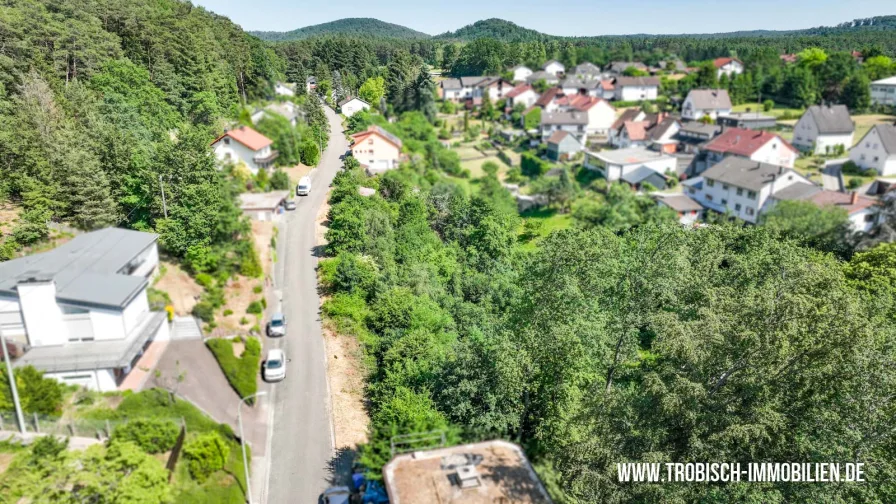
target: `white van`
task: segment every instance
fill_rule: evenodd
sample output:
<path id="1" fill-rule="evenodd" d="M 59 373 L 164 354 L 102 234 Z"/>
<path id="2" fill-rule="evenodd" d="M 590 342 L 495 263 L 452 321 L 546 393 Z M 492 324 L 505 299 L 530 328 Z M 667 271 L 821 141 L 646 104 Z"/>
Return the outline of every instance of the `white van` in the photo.
<path id="1" fill-rule="evenodd" d="M 307 176 L 303 176 L 300 180 L 296 188 L 296 195 L 304 196 L 309 194 L 311 190 L 311 179 Z"/>

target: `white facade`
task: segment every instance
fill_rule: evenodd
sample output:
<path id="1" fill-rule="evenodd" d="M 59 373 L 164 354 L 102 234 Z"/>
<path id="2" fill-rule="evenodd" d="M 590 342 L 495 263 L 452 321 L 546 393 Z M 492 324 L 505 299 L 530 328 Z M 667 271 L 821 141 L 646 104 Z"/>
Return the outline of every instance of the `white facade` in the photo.
<path id="1" fill-rule="evenodd" d="M 766 205 L 773 194 L 793 184 L 799 183 L 812 184 L 809 180 L 792 170 L 788 170 L 771 181 L 767 182 L 757 191 L 710 179 L 700 177 L 685 182 L 685 194 L 697 201 L 702 205 L 720 212 L 730 212 L 730 214 L 747 222 L 756 223 L 762 211 L 767 210 Z M 695 188 L 696 183 L 702 181 L 702 189 Z"/>
<path id="2" fill-rule="evenodd" d="M 843 134 L 828 135 L 819 134 L 817 125 L 811 114 L 806 112 L 794 127 L 793 133 L 792 144 L 801 150 L 806 151 L 810 151 L 814 154 L 832 154 L 838 145 L 842 145 L 846 151 L 853 145 L 853 133 Z"/>
<path id="3" fill-rule="evenodd" d="M 275 86 L 275 93 L 278 95 L 291 97 L 295 96 L 295 91 L 289 86 L 281 82 L 277 82 Z"/>
<path id="4" fill-rule="evenodd" d="M 452 88 L 454 89 L 447 88 L 443 88 L 443 99 L 447 100 L 458 101 L 464 98 L 464 88 Z M 472 88 L 470 88 L 468 92 L 472 93 Z"/>
<path id="5" fill-rule="evenodd" d="M 786 145 L 780 137 L 774 136 L 758 149 L 749 156 L 750 160 L 789 168 L 793 168 L 798 155 L 793 149 Z M 727 155 L 717 152 L 711 151 L 707 153 L 707 167 L 711 166 L 723 160 Z"/>
<path id="6" fill-rule="evenodd" d="M 744 69 L 743 65 L 738 60 L 732 60 L 721 66 L 717 70 L 717 76 L 720 77 L 724 74 L 730 77 L 737 74 L 743 73 Z"/>
<path id="7" fill-rule="evenodd" d="M 219 161 L 237 163 L 242 161 L 254 176 L 264 164 L 256 161 L 257 158 L 266 158 L 271 155 L 272 150 L 270 145 L 258 150 L 253 150 L 241 143 L 229 137 L 225 136 L 214 143 L 212 147 L 216 157 Z"/>
<path id="8" fill-rule="evenodd" d="M 597 171 L 609 181 L 615 181 L 619 180 L 624 176 L 642 167 L 646 167 L 660 174 L 664 174 L 669 171 L 674 172 L 678 161 L 673 157 L 664 155 L 656 154 L 644 159 L 633 162 L 625 162 L 617 160 L 613 155 L 606 152 L 586 152 L 585 156 L 584 165 L 586 168 Z"/>
<path id="9" fill-rule="evenodd" d="M 552 61 L 547 63 L 544 67 L 544 71 L 556 76 L 565 72 L 565 67 L 560 63 L 556 61 Z"/>
<path id="10" fill-rule="evenodd" d="M 352 98 L 341 106 L 341 113 L 346 117 L 350 117 L 360 110 L 370 110 L 370 105 L 366 102 L 358 98 Z"/>
<path id="11" fill-rule="evenodd" d="M 656 100 L 658 95 L 658 86 L 654 85 L 619 85 L 617 82 L 615 90 L 615 96 L 616 100 L 627 101 Z"/>
<path id="12" fill-rule="evenodd" d="M 872 169 L 884 176 L 891 176 L 896 175 L 896 152 L 892 153 L 887 152 L 881 140 L 878 129 L 885 126 L 880 125 L 872 128 L 849 152 L 849 158 L 862 169 Z"/>
<path id="13" fill-rule="evenodd" d="M 578 141 L 583 145 L 587 145 L 587 133 L 585 125 L 575 124 L 541 124 L 541 132 L 542 142 L 546 142 L 549 137 L 556 131 L 565 131 L 571 134 Z"/>
<path id="14" fill-rule="evenodd" d="M 606 136 L 616 119 L 616 109 L 606 101 L 601 101 L 590 107 L 587 111 L 588 119 L 587 132 L 593 135 Z"/>
<path id="15" fill-rule="evenodd" d="M 682 105 L 681 115 L 683 119 L 695 121 L 707 116 L 716 121 L 719 115 L 727 115 L 731 113 L 731 108 L 711 108 L 705 109 L 696 107 L 693 99 L 690 93 Z"/>
<path id="16" fill-rule="evenodd" d="M 896 106 L 896 76 L 895 76 L 875 81 L 871 83 L 871 103 L 877 105 L 883 105 Z"/>
<path id="17" fill-rule="evenodd" d="M 512 108 L 518 104 L 522 104 L 527 108 L 532 106 L 539 99 L 539 94 L 533 89 L 527 89 L 527 90 L 511 98 L 508 98 L 509 101 L 508 106 Z"/>
<path id="18" fill-rule="evenodd" d="M 871 231 L 877 221 L 878 213 L 877 209 L 873 207 L 870 207 L 850 213 L 848 217 L 853 230 L 867 233 Z"/>
<path id="19" fill-rule="evenodd" d="M 523 66 L 517 66 L 512 70 L 513 74 L 513 82 L 524 82 L 528 77 L 532 75 L 533 71 L 527 67 Z"/>

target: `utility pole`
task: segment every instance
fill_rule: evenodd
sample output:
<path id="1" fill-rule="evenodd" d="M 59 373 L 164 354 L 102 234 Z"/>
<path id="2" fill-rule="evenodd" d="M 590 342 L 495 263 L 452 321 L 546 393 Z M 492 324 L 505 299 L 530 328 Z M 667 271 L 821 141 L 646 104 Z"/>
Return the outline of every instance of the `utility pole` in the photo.
<path id="1" fill-rule="evenodd" d="M 159 176 L 159 180 L 161 191 L 162 198 L 163 202 L 163 211 L 165 219 L 167 219 L 168 218 L 167 213 L 167 207 L 166 200 L 163 183 L 162 177 L 161 173 Z"/>
<path id="2" fill-rule="evenodd" d="M 18 424 L 20 432 L 24 434 L 25 432 L 25 422 L 18 394 L 17 387 L 10 361 L 8 349 L 2 327 L 0 327 L 0 344 L 4 355 L 4 359 L 9 381 Z"/>

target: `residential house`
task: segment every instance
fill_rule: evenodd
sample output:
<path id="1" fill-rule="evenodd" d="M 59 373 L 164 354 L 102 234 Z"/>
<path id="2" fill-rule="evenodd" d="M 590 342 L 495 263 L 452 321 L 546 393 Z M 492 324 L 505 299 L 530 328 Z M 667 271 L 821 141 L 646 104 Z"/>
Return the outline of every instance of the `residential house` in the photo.
<path id="1" fill-rule="evenodd" d="M 616 100 L 627 101 L 655 100 L 657 99 L 660 82 L 659 78 L 653 77 L 626 77 L 622 76 L 615 79 L 614 83 Z"/>
<path id="2" fill-rule="evenodd" d="M 728 57 L 722 57 L 720 58 L 716 58 L 713 62 L 714 67 L 717 69 L 717 77 L 721 77 L 724 74 L 730 78 L 737 74 L 743 73 L 744 69 L 744 65 L 739 59 Z"/>
<path id="3" fill-rule="evenodd" d="M 706 124 L 697 121 L 681 122 L 680 128 L 677 134 L 677 139 L 681 150 L 686 153 L 691 154 L 697 154 L 710 141 L 721 133 L 722 129 L 720 126 L 713 124 Z"/>
<path id="4" fill-rule="evenodd" d="M 584 166 L 589 169 L 597 171 L 609 181 L 624 180 L 633 184 L 639 184 L 649 179 L 650 174 L 641 169 L 644 168 L 663 176 L 664 182 L 660 183 L 654 180 L 651 184 L 660 189 L 665 188 L 665 177 L 676 172 L 677 162 L 675 158 L 663 153 L 641 147 L 632 147 L 623 149 L 594 152 L 588 151 L 585 155 Z"/>
<path id="5" fill-rule="evenodd" d="M 670 71 L 674 73 L 687 73 L 688 69 L 686 65 L 678 58 L 670 60 L 662 60 L 658 62 L 658 69 L 662 71 Z"/>
<path id="6" fill-rule="evenodd" d="M 475 85 L 474 92 L 474 98 L 480 98 L 487 93 L 492 103 L 496 103 L 499 100 L 503 99 L 510 90 L 514 89 L 514 85 L 506 80 L 498 77 L 492 77 L 486 79 Z"/>
<path id="7" fill-rule="evenodd" d="M 552 500 L 534 469 L 519 446 L 505 441 L 495 440 L 455 446 L 430 449 L 408 448 L 407 442 L 396 437 L 395 456 L 382 470 L 383 484 L 391 504 L 441 503 L 446 504 L 496 504 L 500 503 L 529 504 L 551 504 Z"/>
<path id="8" fill-rule="evenodd" d="M 583 145 L 587 144 L 588 115 L 584 112 L 576 110 L 565 111 L 543 112 L 541 118 L 540 130 L 542 141 L 546 141 L 555 131 L 565 131 L 571 134 Z"/>
<path id="9" fill-rule="evenodd" d="M 539 81 L 545 81 L 549 85 L 553 86 L 558 84 L 560 80 L 555 74 L 544 71 L 536 71 L 531 74 L 525 81 L 530 84 L 534 84 Z"/>
<path id="10" fill-rule="evenodd" d="M 52 250 L 0 263 L 0 323 L 10 345 L 26 349 L 25 353 L 13 363 L 14 368 L 29 365 L 62 382 L 104 392 L 115 391 L 133 369 L 138 359 L 153 341 L 167 340 L 169 336 L 165 311 L 151 311 L 146 292 L 158 269 L 157 234 L 114 228 L 107 228 L 79 235 Z"/>
<path id="11" fill-rule="evenodd" d="M 249 193 L 243 193 L 239 195 L 241 211 L 251 219 L 259 221 L 279 221 L 284 212 L 283 206 L 285 202 L 289 197 L 291 191 L 285 190 L 278 190 L 276 191 Z"/>
<path id="12" fill-rule="evenodd" d="M 865 170 L 872 169 L 884 176 L 896 176 L 896 126 L 889 124 L 879 124 L 872 127 L 865 135 L 849 152 L 849 157 L 856 165 Z"/>
<path id="13" fill-rule="evenodd" d="M 562 90 L 559 88 L 549 88 L 535 101 L 534 106 L 540 107 L 546 112 L 552 112 L 559 109 L 559 104 L 557 99 L 563 96 Z"/>
<path id="14" fill-rule="evenodd" d="M 584 62 L 575 66 L 574 71 L 571 73 L 576 77 L 583 80 L 595 80 L 600 79 L 601 75 L 600 68 L 592 63 L 588 62 Z"/>
<path id="15" fill-rule="evenodd" d="M 616 96 L 615 85 L 613 79 L 604 79 L 599 81 L 599 85 L 595 88 L 594 92 L 594 96 L 607 100 L 614 100 Z"/>
<path id="16" fill-rule="evenodd" d="M 808 200 L 823 208 L 828 207 L 839 208 L 846 211 L 853 230 L 866 233 L 871 231 L 878 219 L 879 213 L 879 207 L 875 199 L 863 196 L 856 192 L 847 193 L 838 191 L 822 190 L 809 197 Z"/>
<path id="17" fill-rule="evenodd" d="M 342 114 L 346 117 L 350 117 L 360 110 L 370 110 L 370 104 L 360 98 L 354 97 L 349 97 L 338 103 L 338 105 Z"/>
<path id="18" fill-rule="evenodd" d="M 517 83 L 526 81 L 528 77 L 532 75 L 533 71 L 529 68 L 525 66 L 519 65 L 512 68 L 511 71 L 513 75 L 513 82 Z"/>
<path id="19" fill-rule="evenodd" d="M 257 124 L 263 117 L 275 115 L 285 117 L 294 128 L 297 124 L 302 114 L 298 107 L 295 103 L 288 101 L 277 102 L 266 105 L 263 109 L 256 109 L 251 116 L 251 120 L 253 124 Z"/>
<path id="20" fill-rule="evenodd" d="M 438 84 L 438 90 L 440 98 L 451 101 L 461 101 L 464 97 L 464 88 L 461 84 L 460 79 L 452 78 L 447 78 L 442 80 Z M 472 88 L 470 88 L 470 93 L 472 96 Z"/>
<path id="21" fill-rule="evenodd" d="M 689 226 L 695 224 L 703 217 L 704 209 L 699 203 L 685 194 L 666 194 L 659 193 L 655 195 L 658 206 L 667 207 L 676 212 L 679 222 L 683 225 Z"/>
<path id="22" fill-rule="evenodd" d="M 569 95 L 573 95 L 578 94 L 585 91 L 585 87 L 586 85 L 584 81 L 576 77 L 568 77 L 560 82 L 559 86 L 563 91 L 564 94 Z"/>
<path id="23" fill-rule="evenodd" d="M 855 126 L 845 105 L 822 106 L 814 105 L 808 108 L 794 127 L 792 144 L 801 150 L 811 152 L 815 154 L 833 154 L 838 146 L 842 146 L 843 151 L 852 147 Z"/>
<path id="24" fill-rule="evenodd" d="M 681 126 L 679 121 L 666 113 L 654 114 L 647 114 L 638 109 L 629 109 L 624 112 L 611 127 L 608 140 L 611 145 L 617 148 L 658 146 L 660 150 L 669 153 L 675 152 L 677 144 L 676 136 Z"/>
<path id="25" fill-rule="evenodd" d="M 608 73 L 618 76 L 622 75 L 627 68 L 633 67 L 637 70 L 645 72 L 649 70 L 647 66 L 640 62 L 627 62 L 618 61 L 614 62 L 611 62 L 607 70 Z"/>
<path id="26" fill-rule="evenodd" d="M 793 168 L 796 159 L 799 155 L 797 149 L 776 134 L 765 131 L 749 130 L 737 128 L 724 129 L 721 134 L 706 144 L 701 151 L 705 154 L 705 167 L 708 168 L 728 157 L 738 157 L 788 168 Z"/>
<path id="27" fill-rule="evenodd" d="M 253 175 L 257 173 L 259 169 L 267 169 L 273 166 L 273 161 L 279 156 L 279 152 L 271 148 L 273 141 L 251 128 L 240 125 L 237 129 L 227 130 L 210 144 L 218 160 L 224 162 L 238 163 L 243 162 Z"/>
<path id="28" fill-rule="evenodd" d="M 720 115 L 731 113 L 732 105 L 727 89 L 694 89 L 689 92 L 682 105 L 681 113 L 682 119 L 695 121 L 705 117 L 715 120 Z"/>
<path id="29" fill-rule="evenodd" d="M 558 130 L 551 134 L 547 141 L 547 157 L 553 161 L 564 161 L 569 159 L 579 152 L 585 149 L 583 145 L 575 136 L 564 130 Z"/>
<path id="30" fill-rule="evenodd" d="M 370 174 L 378 174 L 398 167 L 401 153 L 402 141 L 394 135 L 375 125 L 370 125 L 367 130 L 351 135 L 353 142 L 351 146 L 352 154 Z"/>
<path id="31" fill-rule="evenodd" d="M 888 78 L 878 80 L 871 82 L 871 103 L 875 105 L 881 105 L 896 106 L 896 75 Z"/>
<path id="32" fill-rule="evenodd" d="M 719 115 L 716 121 L 720 126 L 747 129 L 771 129 L 776 127 L 778 121 L 775 117 L 756 112 L 750 112 L 749 109 L 745 112 L 735 112 Z"/>
<path id="33" fill-rule="evenodd" d="M 685 194 L 707 208 L 723 213 L 727 212 L 747 222 L 756 223 L 768 203 L 788 199 L 803 199 L 821 190 L 806 178 L 794 170 L 783 166 L 754 161 L 747 158 L 731 156 L 726 158 L 703 172 L 701 176 L 682 181 Z"/>
<path id="34" fill-rule="evenodd" d="M 312 76 L 308 76 L 305 81 L 306 90 L 306 94 L 310 94 L 316 89 L 317 85 L 317 81 L 316 77 Z"/>
<path id="35" fill-rule="evenodd" d="M 586 130 L 589 135 L 607 136 L 616 119 L 616 109 L 607 101 L 596 97 L 579 94 L 556 97 L 554 101 L 560 110 L 578 110 L 586 113 L 588 117 L 588 123 Z"/>
<path id="36" fill-rule="evenodd" d="M 555 60 L 550 60 L 543 66 L 543 70 L 548 73 L 558 76 L 565 73 L 565 68 L 563 64 Z"/>
<path id="37" fill-rule="evenodd" d="M 512 89 L 505 94 L 505 108 L 508 112 L 513 110 L 517 105 L 522 105 L 527 108 L 533 106 L 540 96 L 531 85 L 525 84 L 521 84 Z"/>
<path id="38" fill-rule="evenodd" d="M 295 96 L 295 88 L 294 84 L 292 84 L 281 82 L 276 82 L 274 90 L 276 95 L 283 96 L 291 97 Z"/>

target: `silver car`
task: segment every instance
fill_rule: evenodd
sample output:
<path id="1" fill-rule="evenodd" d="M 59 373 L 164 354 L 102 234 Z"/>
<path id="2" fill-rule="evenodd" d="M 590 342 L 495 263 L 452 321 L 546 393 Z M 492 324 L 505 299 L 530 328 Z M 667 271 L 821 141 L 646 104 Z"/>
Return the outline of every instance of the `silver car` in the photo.
<path id="1" fill-rule="evenodd" d="M 267 324 L 266 330 L 268 337 L 280 337 L 285 336 L 287 323 L 284 315 L 278 312 L 273 315 Z"/>
<path id="2" fill-rule="evenodd" d="M 282 349 L 270 349 L 263 364 L 263 377 L 265 381 L 270 382 L 283 380 L 285 377 L 287 360 Z"/>

